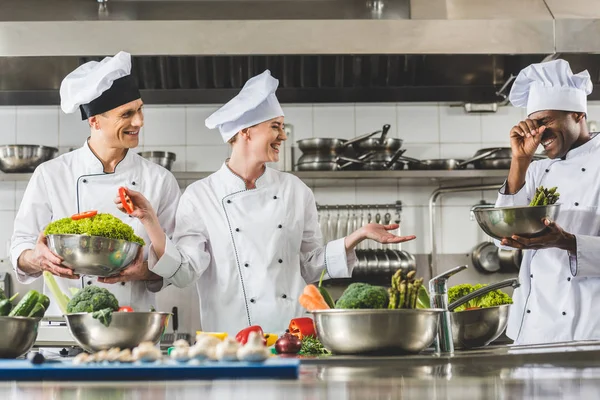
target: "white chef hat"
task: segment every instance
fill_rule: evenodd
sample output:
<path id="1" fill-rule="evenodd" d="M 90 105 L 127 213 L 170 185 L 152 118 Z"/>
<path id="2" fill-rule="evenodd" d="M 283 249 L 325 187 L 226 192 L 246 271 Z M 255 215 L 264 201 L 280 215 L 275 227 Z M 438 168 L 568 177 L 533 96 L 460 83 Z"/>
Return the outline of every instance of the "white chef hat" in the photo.
<path id="1" fill-rule="evenodd" d="M 261 74 L 253 77 L 246 82 L 240 93 L 205 120 L 205 125 L 210 129 L 219 128 L 221 134 L 224 142 L 227 142 L 241 130 L 277 117 L 283 116 L 284 114 L 275 94 L 279 81 L 271 76 L 270 70 L 266 70 Z"/>
<path id="2" fill-rule="evenodd" d="M 60 86 L 61 108 L 66 113 L 73 113 L 79 108 L 83 119 L 100 114 L 140 98 L 140 93 L 136 83 L 131 74 L 131 54 L 121 51 L 113 57 L 106 57 L 101 62 L 91 61 L 80 66 L 64 78 Z"/>
<path id="3" fill-rule="evenodd" d="M 587 97 L 592 91 L 593 85 L 587 70 L 574 75 L 568 62 L 560 58 L 549 62 L 533 64 L 523 69 L 516 78 L 508 98 L 514 106 L 527 108 L 527 115 L 544 110 L 557 110 L 587 113 Z"/>

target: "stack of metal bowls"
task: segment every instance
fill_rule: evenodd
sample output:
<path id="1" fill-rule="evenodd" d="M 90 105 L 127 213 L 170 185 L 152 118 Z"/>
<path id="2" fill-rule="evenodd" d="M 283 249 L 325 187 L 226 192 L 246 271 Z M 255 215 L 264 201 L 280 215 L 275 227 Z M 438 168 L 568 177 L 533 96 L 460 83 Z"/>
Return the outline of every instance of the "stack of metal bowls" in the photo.
<path id="1" fill-rule="evenodd" d="M 44 162 L 54 158 L 58 152 L 58 148 L 36 145 L 4 145 L 0 147 L 0 171 L 7 173 L 32 173 L 38 166 Z"/>
<path id="2" fill-rule="evenodd" d="M 67 267 L 71 269 L 77 274 L 82 275 L 106 277 L 118 274 L 122 270 L 126 268 L 135 258 L 141 246 L 137 243 L 121 240 L 113 239 L 97 236 L 58 234 L 47 235 L 48 245 L 51 251 L 63 258 L 63 264 Z"/>
<path id="3" fill-rule="evenodd" d="M 131 349 L 146 341 L 158 344 L 167 327 L 170 313 L 158 312 L 113 312 L 112 320 L 108 327 L 92 317 L 92 313 L 74 313 L 65 315 L 69 331 L 77 343 L 85 350 L 89 352 L 95 352 L 112 348 Z"/>
<path id="4" fill-rule="evenodd" d="M 33 346 L 37 337 L 40 318 L 16 317 L 0 316 L 0 358 L 8 358 L 10 359 L 19 357 L 27 353 Z"/>
<path id="5" fill-rule="evenodd" d="M 432 345 L 437 333 L 443 309 L 366 309 L 356 310 L 332 309 L 313 312 L 318 338 L 324 346 L 335 354 L 369 354 L 390 355 L 397 354 L 418 353 Z"/>

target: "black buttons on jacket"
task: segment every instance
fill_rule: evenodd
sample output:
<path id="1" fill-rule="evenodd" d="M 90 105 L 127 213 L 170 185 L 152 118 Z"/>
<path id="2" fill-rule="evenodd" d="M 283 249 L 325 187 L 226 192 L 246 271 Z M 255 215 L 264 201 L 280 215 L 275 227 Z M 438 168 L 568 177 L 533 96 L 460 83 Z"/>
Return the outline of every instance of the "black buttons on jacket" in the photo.
<path id="1" fill-rule="evenodd" d="M 273 199 L 277 199 L 279 197 L 275 196 L 274 195 Z"/>
<path id="2" fill-rule="evenodd" d="M 228 199 L 227 202 L 228 204 L 231 203 L 231 200 Z"/>
<path id="3" fill-rule="evenodd" d="M 92 281 L 87 281 L 86 284 L 88 285 L 92 285 Z"/>
<path id="4" fill-rule="evenodd" d="M 584 172 L 587 170 L 584 168 L 582 168 L 581 171 Z"/>
<path id="5" fill-rule="evenodd" d="M 250 300 L 251 303 L 255 303 L 257 301 L 253 298 L 251 299 Z"/>
<path id="6" fill-rule="evenodd" d="M 278 260 L 279 263 L 283 263 L 283 260 L 281 259 Z"/>
<path id="7" fill-rule="evenodd" d="M 579 206 L 579 203 L 577 202 L 574 203 L 575 206 Z"/>
<path id="8" fill-rule="evenodd" d="M 85 179 L 82 180 L 83 183 L 87 183 L 87 180 Z"/>
<path id="9" fill-rule="evenodd" d="M 282 227 L 281 223 L 280 225 L 279 223 L 278 228 L 281 229 Z"/>
<path id="10" fill-rule="evenodd" d="M 133 180 L 132 185 L 135 186 L 136 184 L 135 180 L 134 182 Z"/>
<path id="11" fill-rule="evenodd" d="M 570 281 L 571 281 L 571 277 L 568 277 L 567 280 Z"/>
<path id="12" fill-rule="evenodd" d="M 121 285 L 124 286 L 126 285 L 126 282 L 121 282 Z"/>
<path id="13" fill-rule="evenodd" d="M 531 273 L 530 278 L 533 278 L 533 274 L 532 275 Z"/>
<path id="14" fill-rule="evenodd" d="M 527 310 L 527 313 L 531 313 L 531 310 Z"/>
<path id="15" fill-rule="evenodd" d="M 546 174 L 547 173 L 551 171 L 548 169 L 545 170 Z"/>
<path id="16" fill-rule="evenodd" d="M 240 229 L 238 228 L 235 229 L 236 232 L 240 232 Z"/>
<path id="17" fill-rule="evenodd" d="M 562 314 L 563 316 L 566 315 L 566 312 L 563 311 Z"/>
<path id="18" fill-rule="evenodd" d="M 246 268 L 250 266 L 248 265 L 250 264 L 246 263 L 244 265 Z"/>
<path id="19" fill-rule="evenodd" d="M 284 299 L 288 298 L 287 297 L 286 293 L 285 295 L 284 293 L 281 297 Z"/>

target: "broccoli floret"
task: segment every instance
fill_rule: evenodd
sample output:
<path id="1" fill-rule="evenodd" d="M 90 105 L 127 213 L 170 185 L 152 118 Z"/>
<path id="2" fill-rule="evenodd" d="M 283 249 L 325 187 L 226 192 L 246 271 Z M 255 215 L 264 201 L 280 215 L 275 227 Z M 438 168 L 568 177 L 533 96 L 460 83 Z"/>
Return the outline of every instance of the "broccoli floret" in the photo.
<path id="1" fill-rule="evenodd" d="M 507 304 L 512 304 L 512 298 L 508 295 L 500 290 L 496 290 L 479 297 L 475 298 L 464 304 L 456 308 L 454 311 L 462 311 L 468 308 L 478 307 L 482 308 L 491 307 Z M 482 284 L 470 285 L 472 284 L 459 284 L 448 289 L 448 304 L 452 303 L 457 300 L 476 290 L 480 289 L 486 286 Z"/>
<path id="2" fill-rule="evenodd" d="M 95 286 L 87 286 L 78 292 L 67 304 L 67 313 L 77 313 L 82 312 L 93 313 L 93 317 L 96 318 L 106 326 L 110 325 L 111 316 L 106 314 L 110 314 L 110 311 L 117 311 L 119 308 L 119 303 L 115 296 L 106 289 Z"/>
<path id="3" fill-rule="evenodd" d="M 387 307 L 389 299 L 387 289 L 380 286 L 375 286 L 363 283 L 353 283 L 346 289 L 335 305 L 335 309 L 382 309 Z"/>
<path id="4" fill-rule="evenodd" d="M 6 298 L 6 296 L 3 290 L 3 289 L 0 288 L 0 301 L 5 300 Z"/>

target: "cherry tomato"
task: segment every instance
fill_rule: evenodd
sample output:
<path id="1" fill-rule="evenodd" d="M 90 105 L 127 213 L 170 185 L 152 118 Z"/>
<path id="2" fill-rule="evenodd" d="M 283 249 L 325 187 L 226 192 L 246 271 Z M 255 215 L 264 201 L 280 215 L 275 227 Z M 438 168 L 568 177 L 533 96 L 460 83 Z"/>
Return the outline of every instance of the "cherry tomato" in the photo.
<path id="1" fill-rule="evenodd" d="M 71 217 L 72 220 L 79 220 L 93 217 L 99 213 L 95 210 L 91 210 L 89 211 L 88 211 L 73 215 Z"/>
<path id="2" fill-rule="evenodd" d="M 118 312 L 133 312 L 133 309 L 131 307 L 127 306 L 121 306 L 123 307 L 119 307 Z"/>
<path id="3" fill-rule="evenodd" d="M 127 195 L 126 188 L 122 187 L 120 188 L 119 189 L 119 196 L 122 204 L 125 210 L 128 214 L 131 214 L 134 210 L 134 205 L 129 196 Z"/>

